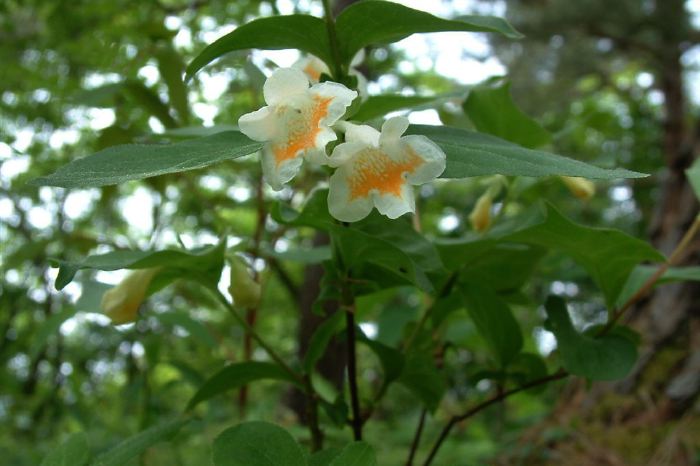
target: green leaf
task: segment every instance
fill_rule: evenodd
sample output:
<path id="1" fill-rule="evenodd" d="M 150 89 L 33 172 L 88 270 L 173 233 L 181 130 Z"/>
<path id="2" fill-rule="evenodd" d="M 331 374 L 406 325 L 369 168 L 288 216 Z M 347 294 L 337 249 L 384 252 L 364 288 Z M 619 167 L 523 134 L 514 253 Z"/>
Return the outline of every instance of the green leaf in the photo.
<path id="1" fill-rule="evenodd" d="M 340 454 L 341 449 L 332 447 L 314 453 L 309 457 L 308 466 L 329 466 L 332 460 Z"/>
<path id="2" fill-rule="evenodd" d="M 491 87 L 481 87 L 472 89 L 463 105 L 464 110 L 478 131 L 493 135 L 528 148 L 535 148 L 547 144 L 550 140 L 550 135 L 542 126 L 519 109 L 513 101 L 510 92 L 510 83 L 504 82 L 499 85 Z"/>
<path id="3" fill-rule="evenodd" d="M 276 364 L 264 362 L 251 361 L 231 364 L 225 367 L 208 379 L 198 390 L 188 403 L 186 408 L 186 412 L 192 409 L 198 404 L 224 392 L 235 389 L 255 381 L 264 379 L 271 380 L 288 381 L 293 383 L 297 383 L 295 379 Z"/>
<path id="4" fill-rule="evenodd" d="M 136 435 L 125 440 L 112 449 L 101 455 L 99 455 L 92 466 L 124 466 L 132 459 L 137 457 L 144 452 L 150 447 L 159 442 L 167 440 L 176 434 L 190 420 L 184 419 L 178 419 L 148 429 Z"/>
<path id="5" fill-rule="evenodd" d="M 58 169 L 54 174 L 32 180 L 30 184 L 55 186 L 67 188 L 80 188 L 106 186 L 171 173 L 175 173 L 203 168 L 222 161 L 231 160 L 256 152 L 262 147 L 262 143 L 252 141 L 237 131 L 227 131 L 206 137 L 184 141 L 173 144 L 129 144 L 107 148 L 93 155 L 77 159 Z"/>
<path id="6" fill-rule="evenodd" d="M 207 347 L 212 349 L 217 347 L 217 343 L 207 328 L 200 322 L 192 318 L 188 313 L 179 311 L 172 311 L 174 312 L 156 313 L 150 314 L 164 324 L 170 326 L 177 326 L 187 331 L 191 337 Z"/>
<path id="7" fill-rule="evenodd" d="M 545 304 L 547 316 L 547 328 L 554 333 L 563 366 L 570 373 L 594 380 L 616 380 L 625 377 L 633 367 L 637 358 L 636 344 L 622 332 L 612 332 L 597 338 L 578 333 L 573 326 L 564 299 L 550 295 Z"/>
<path id="8" fill-rule="evenodd" d="M 89 461 L 90 451 L 87 437 L 84 432 L 78 432 L 69 436 L 67 440 L 58 447 L 52 450 L 42 461 L 41 466 L 83 466 Z"/>
<path id="9" fill-rule="evenodd" d="M 57 313 L 53 314 L 43 322 L 32 338 L 31 343 L 30 356 L 33 360 L 39 355 L 46 345 L 50 337 L 58 333 L 60 326 L 67 320 L 74 316 L 76 312 L 76 308 L 68 307 Z"/>
<path id="10" fill-rule="evenodd" d="M 483 337 L 501 368 L 506 367 L 519 353 L 523 345 L 523 340 L 520 328 L 509 307 L 490 288 L 470 283 L 460 283 L 459 288 L 464 300 L 465 306 L 479 333 Z"/>
<path id="11" fill-rule="evenodd" d="M 379 359 L 384 373 L 384 379 L 383 384 L 387 385 L 396 380 L 401 376 L 405 365 L 404 356 L 400 351 L 394 348 L 375 340 L 369 339 L 358 326 L 356 331 L 358 340 L 368 346 L 376 355 Z"/>
<path id="12" fill-rule="evenodd" d="M 60 267 L 55 285 L 58 290 L 62 289 L 73 280 L 78 270 L 83 269 L 92 269 L 109 271 L 123 269 L 138 269 L 160 267 L 165 268 L 155 277 L 151 289 L 158 289 L 174 279 L 183 276 L 188 276 L 209 284 L 218 282 L 223 266 L 223 256 L 225 245 L 222 241 L 219 245 L 196 248 L 191 250 L 175 249 L 156 251 L 139 251 L 131 250 L 115 251 L 98 255 L 89 256 L 78 262 L 52 260 L 52 265 Z"/>
<path id="13" fill-rule="evenodd" d="M 353 277 L 381 283 L 384 288 L 401 284 L 412 284 L 428 292 L 432 292 L 434 287 L 428 276 L 428 272 L 441 272 L 443 268 L 440 258 L 434 246 L 424 237 L 415 231 L 405 219 L 391 221 L 375 212 L 366 219 L 348 226 L 332 225 L 331 233 L 334 242 L 339 248 L 346 266 L 352 269 Z"/>
<path id="14" fill-rule="evenodd" d="M 376 466 L 377 462 L 376 455 L 373 448 L 368 443 L 361 441 L 356 441 L 345 446 L 340 452 L 327 466 Z"/>
<path id="15" fill-rule="evenodd" d="M 447 166 L 441 178 L 460 178 L 499 174 L 511 176 L 520 176 L 541 177 L 557 175 L 576 176 L 594 179 L 640 178 L 648 175 L 622 169 L 606 169 L 593 166 L 580 161 L 542 151 L 527 149 L 496 137 L 472 131 L 442 126 L 413 125 L 408 128 L 407 134 L 425 135 L 442 148 L 447 157 Z"/>
<path id="16" fill-rule="evenodd" d="M 282 252 L 278 252 L 273 249 L 263 247 L 262 250 L 266 255 L 282 261 L 287 261 L 305 264 L 316 264 L 331 260 L 332 256 L 330 247 L 326 246 L 317 246 L 319 247 L 290 249 Z"/>
<path id="17" fill-rule="evenodd" d="M 431 351 L 421 350 L 414 350 L 407 355 L 402 373 L 399 379 L 399 383 L 407 388 L 432 412 L 436 410 L 446 390 L 446 383 L 442 374 L 436 367 Z"/>
<path id="18" fill-rule="evenodd" d="M 337 311 L 323 322 L 316 330 L 309 341 L 309 345 L 303 360 L 302 366 L 306 372 L 312 371 L 316 363 L 320 360 L 324 353 L 327 346 L 334 335 L 344 328 L 344 312 Z"/>
<path id="19" fill-rule="evenodd" d="M 514 380 L 517 385 L 523 385 L 529 382 L 543 378 L 547 375 L 547 367 L 543 358 L 537 354 L 529 353 L 519 353 L 513 361 L 509 364 L 507 374 L 510 378 Z"/>
<path id="20" fill-rule="evenodd" d="M 159 71 L 168 88 L 169 103 L 177 112 L 179 120 L 181 124 L 187 124 L 190 119 L 190 113 L 186 87 L 182 79 L 185 67 L 182 58 L 172 46 L 168 45 L 159 49 L 156 53 Z"/>
<path id="21" fill-rule="evenodd" d="M 616 301 L 616 308 L 622 307 L 627 300 L 633 296 L 658 269 L 658 267 L 640 265 L 635 268 L 629 276 L 623 288 Z M 666 283 L 681 281 L 700 281 L 700 266 L 690 266 L 688 267 L 672 267 L 668 269 L 656 283 L 655 286 Z"/>
<path id="22" fill-rule="evenodd" d="M 463 93 L 455 94 L 429 96 L 422 96 L 414 95 L 410 96 L 400 95 L 383 95 L 369 96 L 365 101 L 361 103 L 356 113 L 351 116 L 351 120 L 364 121 L 371 120 L 382 117 L 391 112 L 401 110 L 432 105 L 445 101 L 446 99 Z"/>
<path id="23" fill-rule="evenodd" d="M 694 191 L 698 199 L 700 200 L 700 159 L 697 159 L 690 168 L 685 171 L 686 175 L 690 184 Z"/>
<path id="24" fill-rule="evenodd" d="M 586 269 L 603 293 L 611 308 L 633 268 L 643 261 L 663 261 L 664 257 L 649 244 L 617 230 L 592 228 L 573 223 L 560 214 L 554 207 L 548 204 L 544 221 L 520 231 L 506 236 L 504 240 L 534 244 L 561 251 L 570 256 Z"/>
<path id="25" fill-rule="evenodd" d="M 454 20 L 443 19 L 430 14 L 391 2 L 369 0 L 355 3 L 338 14 L 336 27 L 343 62 L 348 65 L 355 54 L 361 49 L 369 45 L 393 43 L 405 38 L 415 33 L 423 33 L 453 31 L 488 32 L 498 32 L 510 38 L 518 38 L 523 37 L 507 21 L 501 18 L 486 16 L 463 16 Z"/>
<path id="26" fill-rule="evenodd" d="M 306 15 L 289 15 L 260 18 L 238 27 L 230 33 L 225 35 L 206 47 L 187 67 L 185 81 L 189 80 L 202 68 L 214 60 L 229 52 L 253 48 L 267 50 L 298 49 L 316 56 L 331 66 L 332 62 L 332 56 L 325 22 L 318 18 Z"/>
<path id="27" fill-rule="evenodd" d="M 241 423 L 224 431 L 215 439 L 213 446 L 213 466 L 307 466 L 307 460 L 304 452 L 300 446 L 290 434 L 282 428 L 270 423 L 258 421 Z"/>

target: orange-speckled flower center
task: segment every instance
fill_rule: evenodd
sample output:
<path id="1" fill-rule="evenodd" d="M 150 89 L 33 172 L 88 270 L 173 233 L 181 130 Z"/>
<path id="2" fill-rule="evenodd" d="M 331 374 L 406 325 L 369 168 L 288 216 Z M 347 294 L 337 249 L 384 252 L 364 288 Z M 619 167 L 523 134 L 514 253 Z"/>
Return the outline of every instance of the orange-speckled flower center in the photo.
<path id="1" fill-rule="evenodd" d="M 391 158 L 383 151 L 377 148 L 368 148 L 358 154 L 354 162 L 354 172 L 349 181 L 350 189 L 350 199 L 353 200 L 360 197 L 367 197 L 373 189 L 380 193 L 401 196 L 401 190 L 405 180 L 403 175 L 415 172 L 413 171 L 425 162 L 407 146 L 402 160 L 395 160 Z"/>
<path id="2" fill-rule="evenodd" d="M 287 129 L 286 140 L 273 145 L 273 152 L 275 156 L 276 165 L 279 165 L 285 161 L 295 158 L 299 152 L 314 147 L 316 138 L 321 130 L 320 125 L 321 120 L 328 114 L 328 108 L 333 99 L 332 97 L 328 97 L 314 96 L 312 104 L 302 109 L 297 109 L 286 107 L 280 110 L 290 113 Z"/>

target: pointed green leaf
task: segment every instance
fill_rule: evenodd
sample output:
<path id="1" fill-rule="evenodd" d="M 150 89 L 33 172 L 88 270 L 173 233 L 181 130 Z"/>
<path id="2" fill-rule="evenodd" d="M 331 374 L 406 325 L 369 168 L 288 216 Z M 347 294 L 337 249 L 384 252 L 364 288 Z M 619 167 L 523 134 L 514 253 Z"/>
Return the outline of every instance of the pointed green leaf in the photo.
<path id="1" fill-rule="evenodd" d="M 351 115 L 350 119 L 360 121 L 366 121 L 382 117 L 391 112 L 400 110 L 420 108 L 430 106 L 434 106 L 450 98 L 460 94 L 454 94 L 430 96 L 425 96 L 413 95 L 409 96 L 396 94 L 398 95 L 380 95 L 370 96 L 364 101 L 360 105 L 356 113 Z"/>
<path id="2" fill-rule="evenodd" d="M 282 428 L 270 423 L 259 421 L 241 423 L 225 430 L 215 439 L 212 450 L 214 466 L 307 466 L 306 455 L 300 446 L 290 434 Z"/>
<path id="3" fill-rule="evenodd" d="M 664 260 L 664 256 L 647 243 L 617 230 L 586 227 L 573 223 L 560 214 L 554 207 L 548 205 L 544 221 L 515 233 L 505 236 L 505 240 L 539 245 L 543 247 L 559 250 L 570 256 L 586 269 L 603 293 L 609 306 L 612 307 L 633 268 L 638 264 L 647 260 L 660 262 Z"/>
<path id="4" fill-rule="evenodd" d="M 256 152 L 262 147 L 262 143 L 254 142 L 237 131 L 227 131 L 204 137 L 171 144 L 132 144 L 110 147 L 93 155 L 77 159 L 59 169 L 53 174 L 33 180 L 31 184 L 55 186 L 67 188 L 80 188 L 106 186 L 166 174 L 198 169 L 227 160 L 232 160 Z"/>
<path id="5" fill-rule="evenodd" d="M 62 443 L 59 447 L 52 450 L 42 461 L 41 466 L 84 466 L 89 460 L 90 453 L 87 436 L 82 432 L 72 434 L 64 443 Z"/>
<path id="6" fill-rule="evenodd" d="M 306 372 L 312 371 L 315 365 L 324 354 L 325 350 L 333 336 L 343 329 L 344 317 L 344 313 L 339 311 L 326 319 L 316 330 L 309 341 L 309 345 L 303 360 L 302 366 Z"/>
<path id="7" fill-rule="evenodd" d="M 700 200 L 700 159 L 697 159 L 689 169 L 685 172 L 689 182 L 695 193 L 696 197 Z"/>
<path id="8" fill-rule="evenodd" d="M 594 380 L 616 380 L 625 377 L 633 367 L 637 358 L 637 352 L 635 344 L 624 332 L 612 332 L 596 338 L 578 333 L 573 326 L 564 299 L 550 295 L 545 304 L 547 315 L 547 328 L 555 334 L 558 349 L 564 368 L 571 373 Z"/>
<path id="9" fill-rule="evenodd" d="M 447 388 L 445 380 L 442 373 L 437 368 L 431 351 L 419 350 L 417 349 L 407 354 L 403 370 L 399 379 L 399 383 L 407 388 L 432 412 L 436 410 Z"/>
<path id="10" fill-rule="evenodd" d="M 489 349 L 502 368 L 507 366 L 518 354 L 522 348 L 523 342 L 521 330 L 508 305 L 504 302 L 490 288 L 470 283 L 460 283 L 459 287 L 467 310 L 479 333 L 485 340 Z"/>
<path id="11" fill-rule="evenodd" d="M 641 265 L 636 267 L 629 276 L 623 288 L 616 301 L 616 307 L 619 308 L 642 287 L 647 280 L 657 271 L 658 267 Z M 655 285 L 659 285 L 665 283 L 680 281 L 700 281 L 700 266 L 690 266 L 686 267 L 672 267 L 667 270 L 656 283 Z"/>
<path id="12" fill-rule="evenodd" d="M 112 449 L 101 455 L 99 455 L 92 466 L 123 466 L 144 452 L 150 447 L 160 442 L 167 440 L 176 434 L 190 420 L 182 419 L 178 419 L 148 429 L 136 435 L 125 440 Z"/>
<path id="13" fill-rule="evenodd" d="M 605 169 L 590 165 L 580 161 L 542 151 L 528 149 L 492 136 L 472 131 L 442 126 L 413 125 L 408 129 L 407 134 L 425 135 L 441 147 L 447 156 L 447 166 L 441 178 L 460 178 L 499 174 L 511 176 L 520 176 L 541 177 L 557 175 L 576 176 L 594 179 L 640 178 L 648 175 L 622 169 Z"/>
<path id="14" fill-rule="evenodd" d="M 361 49 L 369 45 L 393 43 L 405 38 L 415 33 L 423 33 L 453 31 L 484 32 L 496 32 L 510 38 L 518 38 L 523 37 L 507 21 L 501 18 L 486 16 L 465 16 L 452 20 L 443 19 L 422 11 L 416 10 L 396 3 L 384 1 L 368 0 L 354 3 L 338 15 L 336 28 L 341 49 L 342 58 L 345 64 L 349 64 L 355 54 Z"/>
<path id="15" fill-rule="evenodd" d="M 510 91 L 510 83 L 506 82 L 499 85 L 479 87 L 471 90 L 463 106 L 465 112 L 478 131 L 498 137 L 530 149 L 543 146 L 549 142 L 551 136 L 540 124 L 520 110 L 512 99 Z"/>
<path id="16" fill-rule="evenodd" d="M 202 68 L 219 57 L 232 51 L 250 49 L 276 50 L 285 49 L 297 49 L 314 55 L 328 64 L 332 64 L 332 56 L 325 22 L 318 18 L 306 15 L 290 15 L 260 18 L 238 27 L 206 47 L 187 67 L 185 80 L 189 80 Z"/>
<path id="17" fill-rule="evenodd" d="M 376 466 L 377 462 L 376 455 L 373 448 L 367 443 L 363 441 L 356 441 L 345 446 L 339 453 L 327 466 Z"/>
<path id="18" fill-rule="evenodd" d="M 109 271 L 123 269 L 137 269 L 163 267 L 155 278 L 152 288 L 158 289 L 170 281 L 181 276 L 189 276 L 207 283 L 218 282 L 223 265 L 224 242 L 218 245 L 195 248 L 191 250 L 177 249 L 172 249 L 157 251 L 145 251 L 129 250 L 115 251 L 98 255 L 89 256 L 78 262 L 58 260 L 52 260 L 52 265 L 60 267 L 55 285 L 59 291 L 72 281 L 79 269 L 92 269 Z"/>
<path id="19" fill-rule="evenodd" d="M 296 380 L 276 364 L 264 362 L 251 361 L 231 364 L 225 367 L 209 378 L 198 390 L 188 403 L 186 410 L 188 411 L 194 408 L 198 404 L 224 392 L 235 389 L 255 381 L 263 379 L 285 381 L 296 383 Z"/>

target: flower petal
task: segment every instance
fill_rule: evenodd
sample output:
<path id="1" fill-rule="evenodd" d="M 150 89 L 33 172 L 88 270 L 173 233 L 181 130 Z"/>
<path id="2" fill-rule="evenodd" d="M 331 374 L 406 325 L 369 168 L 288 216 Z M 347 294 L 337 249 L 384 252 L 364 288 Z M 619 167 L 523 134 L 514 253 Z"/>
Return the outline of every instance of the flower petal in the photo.
<path id="1" fill-rule="evenodd" d="M 399 196 L 391 193 L 378 193 L 374 194 L 374 202 L 379 212 L 391 219 L 395 219 L 409 212 L 415 212 L 415 202 L 413 190 L 411 186 L 406 183 L 402 185 Z"/>
<path id="2" fill-rule="evenodd" d="M 358 125 L 347 122 L 340 122 L 339 125 L 342 125 L 342 128 L 345 133 L 345 139 L 349 142 L 358 142 L 368 146 L 378 147 L 379 143 L 380 133 L 372 127 L 367 125 Z"/>
<path id="3" fill-rule="evenodd" d="M 331 215 L 338 220 L 345 222 L 353 222 L 358 221 L 366 217 L 371 212 L 373 205 L 371 195 L 363 197 L 351 198 L 351 189 L 348 183 L 349 167 L 345 165 L 334 172 L 329 181 L 328 207 Z"/>
<path id="4" fill-rule="evenodd" d="M 274 106 L 283 104 L 292 97 L 302 94 L 309 88 L 309 79 L 301 70 L 294 68 L 279 68 L 273 72 L 271 76 L 266 81 L 263 87 L 264 98 L 268 105 Z"/>
<path id="5" fill-rule="evenodd" d="M 302 70 L 308 77 L 312 83 L 318 83 L 322 74 L 330 75 L 330 71 L 327 65 L 320 59 L 313 55 L 306 55 L 295 62 L 291 67 Z"/>
<path id="6" fill-rule="evenodd" d="M 380 145 L 391 144 L 397 143 L 402 134 L 406 131 L 409 125 L 409 121 L 406 117 L 398 116 L 390 118 L 383 123 L 381 131 L 380 142 L 379 140 Z"/>
<path id="7" fill-rule="evenodd" d="M 278 162 L 274 149 L 272 144 L 267 144 L 263 147 L 262 154 L 262 163 L 263 175 L 268 184 L 275 190 L 278 191 L 282 189 L 284 184 L 294 178 L 300 169 L 303 161 L 303 157 L 295 157 Z"/>
<path id="8" fill-rule="evenodd" d="M 321 123 L 330 126 L 336 123 L 345 113 L 347 109 L 358 95 L 356 91 L 351 90 L 341 84 L 332 82 L 324 82 L 312 86 L 310 91 L 313 96 L 318 96 L 323 100 L 328 99 L 332 99 L 327 109 L 326 115 L 321 119 Z"/>
<path id="9" fill-rule="evenodd" d="M 327 163 L 332 167 L 339 167 L 349 162 L 354 155 L 367 147 L 363 142 L 355 141 L 350 141 L 337 145 L 334 149 Z"/>
<path id="10" fill-rule="evenodd" d="M 254 112 L 243 115 L 239 118 L 238 123 L 240 131 L 253 140 L 262 142 L 274 139 L 278 133 L 278 120 L 270 108 L 266 106 Z"/>
<path id="11" fill-rule="evenodd" d="M 439 146 L 425 136 L 415 135 L 407 136 L 400 138 L 403 145 L 411 150 L 425 162 L 417 165 L 413 171 L 407 174 L 407 180 L 412 184 L 417 185 L 429 182 L 441 175 L 444 171 L 446 166 L 446 158 L 445 154 Z"/>

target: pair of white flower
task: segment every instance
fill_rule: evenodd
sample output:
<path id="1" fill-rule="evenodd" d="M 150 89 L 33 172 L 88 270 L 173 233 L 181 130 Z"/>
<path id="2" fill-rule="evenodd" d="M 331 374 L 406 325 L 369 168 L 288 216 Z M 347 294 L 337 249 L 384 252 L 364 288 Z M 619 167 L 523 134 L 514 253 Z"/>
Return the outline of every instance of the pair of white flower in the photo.
<path id="1" fill-rule="evenodd" d="M 384 123 L 381 133 L 369 126 L 339 121 L 358 94 L 338 83 L 326 82 L 310 85 L 309 77 L 297 68 L 279 68 L 269 77 L 262 89 L 267 106 L 239 118 L 240 131 L 252 139 L 265 143 L 262 152 L 262 165 L 265 178 L 274 190 L 279 190 L 299 172 L 303 161 L 330 166 L 337 169 L 329 179 L 328 205 L 331 215 L 339 220 L 349 222 L 361 220 L 376 206 L 379 212 L 393 219 L 415 210 L 412 186 L 426 183 L 438 177 L 445 170 L 445 153 L 425 136 L 402 136 L 408 127 L 408 120 L 403 117 L 391 118 Z M 336 146 L 329 157 L 326 152 L 326 145 L 337 139 L 336 129 L 345 133 L 345 142 Z"/>

